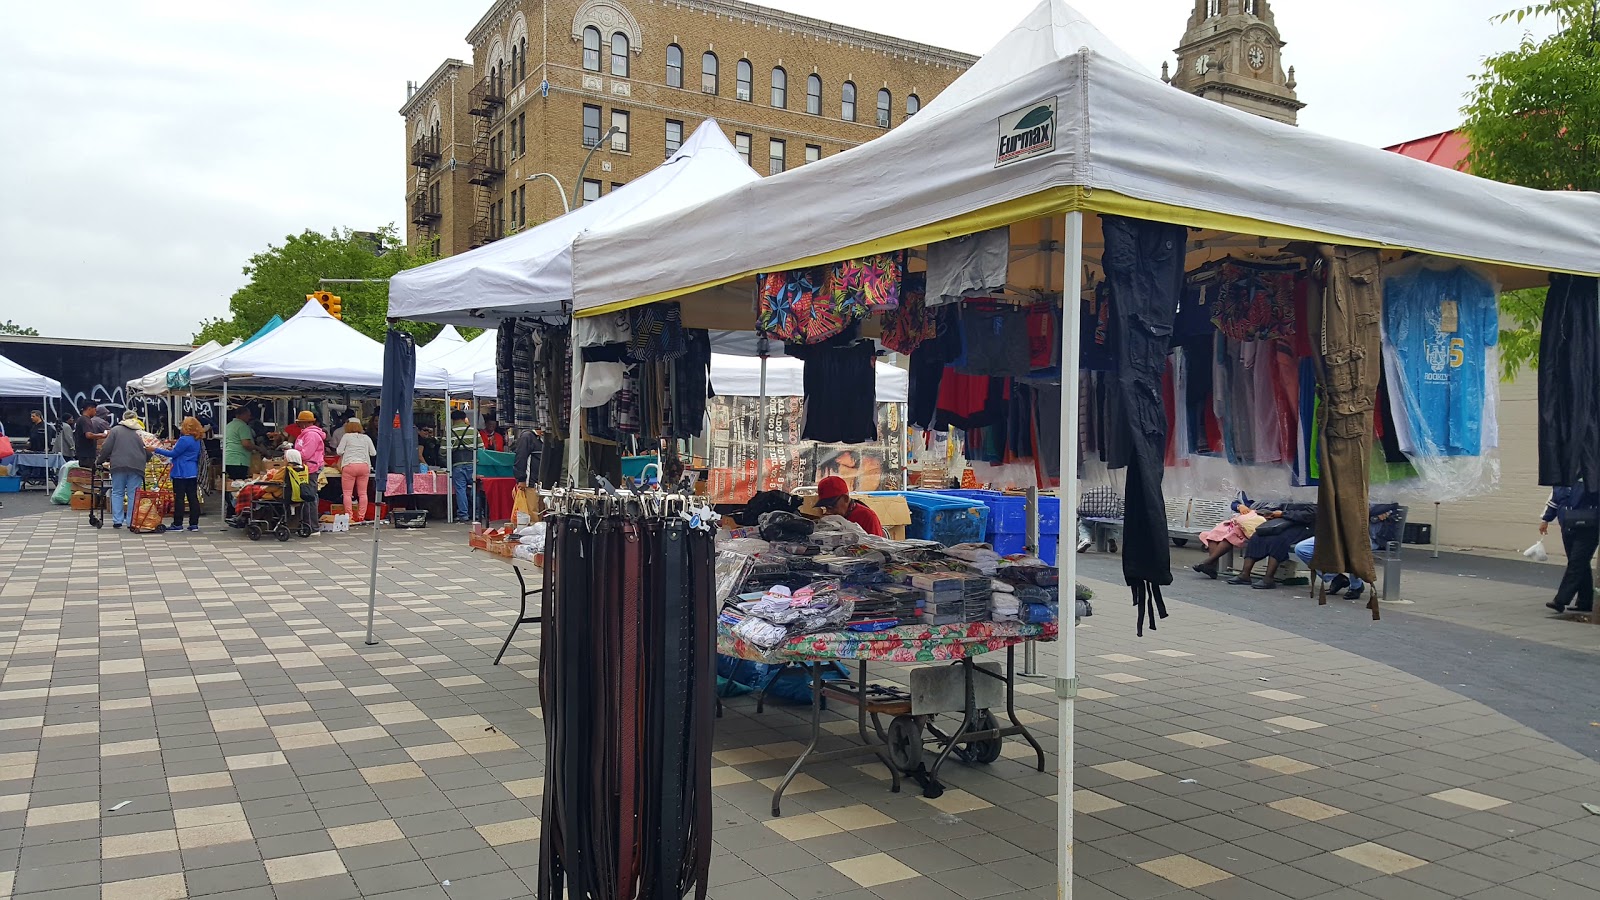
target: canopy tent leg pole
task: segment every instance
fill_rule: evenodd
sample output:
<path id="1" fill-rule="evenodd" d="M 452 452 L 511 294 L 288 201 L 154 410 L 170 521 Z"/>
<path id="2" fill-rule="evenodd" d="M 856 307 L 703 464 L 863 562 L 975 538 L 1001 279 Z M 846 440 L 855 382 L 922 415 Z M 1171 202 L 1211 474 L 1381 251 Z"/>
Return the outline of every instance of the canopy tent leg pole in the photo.
<path id="1" fill-rule="evenodd" d="M 483 448 L 481 437 L 474 445 L 469 497 L 472 522 L 477 523 L 479 511 L 478 504 L 478 451 Z M 477 404 L 475 400 L 469 400 L 469 416 L 476 418 Z M 472 427 L 477 428 L 475 422 Z"/>
<path id="2" fill-rule="evenodd" d="M 58 468 L 51 465 L 51 456 L 57 443 L 50 427 L 50 399 L 48 394 L 41 397 L 41 414 L 44 431 L 44 446 L 42 451 L 46 461 L 44 479 L 44 484 L 47 492 L 52 491 L 52 473 Z"/>
<path id="3" fill-rule="evenodd" d="M 222 380 L 221 403 L 218 418 L 222 425 L 223 441 L 223 466 L 221 475 L 222 489 L 219 493 L 220 497 L 220 508 L 221 526 L 224 531 L 229 527 L 227 521 L 227 508 L 230 484 L 227 472 L 226 457 L 226 432 L 228 421 L 228 405 L 229 389 L 228 380 L 225 375 Z"/>
<path id="4" fill-rule="evenodd" d="M 379 540 L 382 522 L 382 517 L 376 515 L 376 509 L 382 505 L 384 494 L 382 486 L 375 492 L 374 509 L 373 536 L 371 562 L 369 577 L 369 598 L 365 644 L 370 646 L 378 643 L 374 636 L 374 629 L 376 594 L 376 583 L 379 552 Z"/>
<path id="5" fill-rule="evenodd" d="M 581 479 L 580 470 L 582 455 L 582 427 L 581 422 L 580 391 L 583 369 L 581 349 L 577 344 L 577 334 L 574 320 L 569 332 L 569 346 L 572 358 L 569 376 L 571 380 L 570 388 L 571 402 L 568 412 L 569 416 L 566 451 L 567 459 L 567 473 L 569 484 L 581 488 L 585 486 Z"/>
<path id="6" fill-rule="evenodd" d="M 766 442 L 768 354 L 769 350 L 768 339 L 764 334 L 758 337 L 759 370 L 757 455 L 754 486 L 754 493 L 760 493 L 764 488 L 764 475 L 767 458 Z"/>
<path id="7" fill-rule="evenodd" d="M 1026 531 L 1026 551 L 1035 555 L 1040 554 L 1040 523 L 1038 486 L 1033 486 L 1027 490 L 1025 503 Z M 1046 674 L 1037 670 L 1037 643 L 1030 639 L 1024 646 L 1024 662 L 1021 676 L 1028 678 L 1044 678 Z"/>
<path id="8" fill-rule="evenodd" d="M 1074 851 L 1073 817 L 1075 700 L 1077 695 L 1076 630 L 1078 555 L 1077 548 L 1078 450 L 1079 436 L 1078 419 L 1080 348 L 1080 317 L 1074 313 L 1082 295 L 1084 214 L 1074 210 L 1066 215 L 1064 274 L 1065 327 L 1061 329 L 1062 389 L 1061 393 L 1060 498 L 1062 509 L 1057 543 L 1065 595 L 1059 609 L 1060 638 L 1057 689 L 1059 709 L 1058 744 L 1058 899 L 1071 900 L 1073 891 Z"/>
<path id="9" fill-rule="evenodd" d="M 453 508 L 454 496 L 455 463 L 453 453 L 453 429 L 451 425 L 450 393 L 447 388 L 444 392 L 444 403 L 443 420 L 445 424 L 445 457 L 449 487 L 446 493 L 447 503 L 447 511 L 446 520 L 447 524 L 454 523 L 454 512 Z"/>
<path id="10" fill-rule="evenodd" d="M 900 490 L 909 490 L 909 447 L 908 432 L 909 424 L 907 419 L 908 403 L 899 403 L 898 407 L 899 411 L 898 424 L 900 455 Z"/>

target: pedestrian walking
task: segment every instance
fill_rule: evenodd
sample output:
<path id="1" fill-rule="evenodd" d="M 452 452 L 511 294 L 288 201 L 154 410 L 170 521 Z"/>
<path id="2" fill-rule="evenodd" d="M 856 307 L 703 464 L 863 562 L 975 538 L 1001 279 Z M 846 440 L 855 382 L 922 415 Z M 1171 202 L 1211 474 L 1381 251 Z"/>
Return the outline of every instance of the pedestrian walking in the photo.
<path id="1" fill-rule="evenodd" d="M 1558 521 L 1567 558 L 1567 565 L 1555 597 L 1545 605 L 1558 613 L 1571 612 L 1589 613 L 1593 611 L 1594 589 L 1592 562 L 1600 542 L 1600 492 L 1591 489 L 1580 480 L 1572 486 L 1554 488 L 1543 513 L 1539 530 L 1541 535 L 1547 535 L 1551 521 Z"/>
<path id="2" fill-rule="evenodd" d="M 376 455 L 376 448 L 370 437 L 364 433 L 364 428 L 359 420 L 352 418 L 345 423 L 344 432 L 338 442 L 336 453 L 340 458 L 340 470 L 344 512 L 351 515 L 351 522 L 366 522 L 368 510 L 368 494 L 372 462 Z"/>

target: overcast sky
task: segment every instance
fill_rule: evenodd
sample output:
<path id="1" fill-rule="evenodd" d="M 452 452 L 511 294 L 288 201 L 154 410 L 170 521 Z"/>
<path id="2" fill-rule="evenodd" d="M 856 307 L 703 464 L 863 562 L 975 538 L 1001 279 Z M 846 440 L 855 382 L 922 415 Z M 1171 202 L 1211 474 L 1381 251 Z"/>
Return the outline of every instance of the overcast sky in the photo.
<path id="1" fill-rule="evenodd" d="M 0 36 L 0 120 L 8 124 L 0 162 L 0 314 L 51 336 L 186 343 L 201 319 L 224 314 L 248 255 L 303 228 L 370 227 L 402 221 L 406 170 L 399 109 L 407 80 L 423 80 L 444 57 L 472 58 L 464 37 L 490 0 L 104 0 L 90 3 L 11 3 Z M 1302 127 L 1372 145 L 1386 145 L 1452 128 L 1472 73 L 1485 55 L 1516 45 L 1522 28 L 1488 23 L 1513 0 L 1273 0 L 1289 63 L 1297 67 Z M 777 8 L 980 54 L 1034 6 L 1037 0 L 768 0 Z M 1077 0 L 1076 5 L 1116 43 L 1157 73 L 1181 37 L 1192 0 Z"/>

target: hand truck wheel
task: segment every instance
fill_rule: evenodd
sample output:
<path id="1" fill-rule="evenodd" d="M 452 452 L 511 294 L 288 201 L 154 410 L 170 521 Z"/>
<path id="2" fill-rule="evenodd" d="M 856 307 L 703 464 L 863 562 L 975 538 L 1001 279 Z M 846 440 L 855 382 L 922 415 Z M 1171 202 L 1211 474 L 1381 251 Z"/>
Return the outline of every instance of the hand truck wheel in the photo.
<path id="1" fill-rule="evenodd" d="M 997 737 L 974 742 L 970 746 L 973 759 L 979 764 L 991 764 L 1000 758 L 1003 747 L 1003 738 Z M 972 727 L 976 731 L 996 730 L 999 726 L 997 721 L 989 709 L 985 708 L 977 711 Z"/>
<path id="2" fill-rule="evenodd" d="M 912 772 L 918 770 L 925 762 L 922 724 L 916 717 L 903 715 L 892 719 L 887 730 L 887 749 L 890 761 L 894 766 L 904 772 Z"/>

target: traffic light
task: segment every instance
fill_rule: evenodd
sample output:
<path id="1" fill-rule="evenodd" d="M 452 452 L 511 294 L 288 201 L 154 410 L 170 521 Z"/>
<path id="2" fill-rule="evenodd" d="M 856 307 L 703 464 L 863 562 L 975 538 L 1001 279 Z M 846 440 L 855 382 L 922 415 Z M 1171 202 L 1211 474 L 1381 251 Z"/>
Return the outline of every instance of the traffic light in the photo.
<path id="1" fill-rule="evenodd" d="M 333 317 L 342 321 L 342 307 L 341 298 L 326 291 L 319 291 L 306 295 L 308 301 L 316 301 Z"/>

